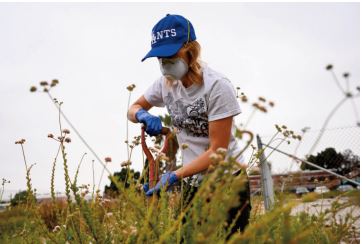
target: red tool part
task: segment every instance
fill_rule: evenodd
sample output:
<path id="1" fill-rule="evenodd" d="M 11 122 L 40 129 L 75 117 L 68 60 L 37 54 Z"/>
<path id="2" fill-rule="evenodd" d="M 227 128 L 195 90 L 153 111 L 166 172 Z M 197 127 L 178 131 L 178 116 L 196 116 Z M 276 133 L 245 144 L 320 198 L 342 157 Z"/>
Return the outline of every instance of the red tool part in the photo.
<path id="1" fill-rule="evenodd" d="M 142 126 L 141 133 L 141 142 L 142 148 L 148 160 L 149 170 L 149 187 L 151 188 L 155 186 L 159 179 L 159 158 L 158 156 L 155 160 L 154 158 L 148 147 L 146 143 L 145 134 L 145 128 L 146 127 Z M 166 154 L 168 147 L 170 137 L 172 137 L 172 134 L 169 128 L 165 127 L 163 127 L 161 133 L 161 134 L 165 136 L 164 144 L 162 148 L 161 152 Z"/>

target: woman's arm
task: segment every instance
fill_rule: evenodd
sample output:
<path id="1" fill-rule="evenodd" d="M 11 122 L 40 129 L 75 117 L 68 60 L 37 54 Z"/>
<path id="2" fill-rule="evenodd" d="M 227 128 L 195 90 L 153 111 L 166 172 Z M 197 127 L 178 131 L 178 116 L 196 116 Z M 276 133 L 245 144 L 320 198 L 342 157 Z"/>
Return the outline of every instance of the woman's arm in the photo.
<path id="1" fill-rule="evenodd" d="M 143 95 L 131 105 L 128 111 L 127 116 L 129 120 L 135 123 L 137 123 L 138 122 L 135 116 L 135 115 L 138 110 L 143 108 L 144 109 L 148 111 L 152 106 L 145 98 Z"/>
<path id="2" fill-rule="evenodd" d="M 209 133 L 210 145 L 209 149 L 200 155 L 195 159 L 189 163 L 175 171 L 175 173 L 178 179 L 187 177 L 201 172 L 207 169 L 211 163 L 210 155 L 215 152 L 219 148 L 223 148 L 227 149 L 229 144 L 231 132 L 232 124 L 232 117 L 228 117 L 226 118 L 209 122 Z"/>

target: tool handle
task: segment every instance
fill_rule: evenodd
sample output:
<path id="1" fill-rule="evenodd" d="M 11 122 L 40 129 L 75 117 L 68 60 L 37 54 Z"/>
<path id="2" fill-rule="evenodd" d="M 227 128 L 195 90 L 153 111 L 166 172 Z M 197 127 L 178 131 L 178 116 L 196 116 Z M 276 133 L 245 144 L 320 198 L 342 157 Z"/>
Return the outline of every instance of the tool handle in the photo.
<path id="1" fill-rule="evenodd" d="M 166 127 L 162 127 L 161 132 L 160 134 L 165 136 L 169 134 L 171 132 L 170 128 Z M 146 126 L 144 125 L 142 125 L 142 129 L 145 130 L 146 130 Z"/>
<path id="2" fill-rule="evenodd" d="M 162 127 L 161 132 L 162 135 L 167 135 L 171 132 L 170 128 L 166 127 Z"/>
<path id="3" fill-rule="evenodd" d="M 149 166 L 149 186 L 152 187 L 158 182 L 159 178 L 159 167 L 158 160 L 153 159 L 153 156 L 147 146 L 145 136 L 145 127 L 143 124 L 141 131 L 141 142 L 142 148 L 148 160 Z M 163 148 L 161 151 L 164 152 L 167 150 L 168 146 L 168 137 L 171 136 L 171 131 L 170 129 L 166 127 L 162 127 L 161 134 L 166 137 Z"/>

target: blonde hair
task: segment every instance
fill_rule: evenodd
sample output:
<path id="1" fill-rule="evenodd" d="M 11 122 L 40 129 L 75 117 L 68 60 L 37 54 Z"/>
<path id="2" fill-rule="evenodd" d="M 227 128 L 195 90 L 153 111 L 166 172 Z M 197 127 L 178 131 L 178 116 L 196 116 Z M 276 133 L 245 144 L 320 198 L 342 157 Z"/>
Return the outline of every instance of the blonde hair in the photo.
<path id="1" fill-rule="evenodd" d="M 179 50 L 178 54 L 181 54 L 179 55 L 187 60 L 188 60 L 189 69 L 185 76 L 187 79 L 200 86 L 203 82 L 202 72 L 201 59 L 201 48 L 200 44 L 196 41 L 190 41 L 192 42 L 185 43 L 183 47 Z M 172 85 L 172 81 L 166 78 L 167 85 Z M 183 57 L 183 55 L 186 55 L 186 57 Z"/>

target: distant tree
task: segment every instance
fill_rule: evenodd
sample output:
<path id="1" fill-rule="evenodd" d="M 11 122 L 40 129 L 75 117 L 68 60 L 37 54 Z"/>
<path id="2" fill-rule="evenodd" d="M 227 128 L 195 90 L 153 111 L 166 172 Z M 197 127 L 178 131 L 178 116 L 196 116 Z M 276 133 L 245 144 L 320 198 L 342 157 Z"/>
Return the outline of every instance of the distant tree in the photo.
<path id="1" fill-rule="evenodd" d="M 10 200 L 10 204 L 11 206 L 15 206 L 21 204 L 26 204 L 27 202 L 28 197 L 27 195 L 27 191 L 25 190 L 23 191 L 21 191 L 15 194 L 15 196 Z M 35 199 L 35 196 L 34 197 Z"/>
<path id="2" fill-rule="evenodd" d="M 137 181 L 140 177 L 140 172 L 136 172 L 132 169 L 128 170 L 127 168 L 122 168 L 122 170 L 113 174 L 113 177 L 117 180 L 122 184 L 123 184 L 125 188 L 129 188 L 130 184 L 132 183 L 136 183 Z M 108 195 L 112 196 L 120 194 L 115 184 L 111 181 L 110 186 L 106 185 L 105 188 L 104 192 Z M 141 184 L 143 182 L 142 180 Z"/>
<path id="3" fill-rule="evenodd" d="M 316 155 L 309 155 L 306 160 L 319 166 L 328 169 L 334 169 L 338 173 L 343 175 L 347 175 L 351 172 L 355 170 L 359 170 L 360 166 L 359 167 L 360 161 L 359 156 L 354 154 L 349 148 L 342 153 L 337 152 L 334 148 L 327 148 Z M 301 168 L 303 170 L 319 170 L 314 167 L 304 163 L 302 163 Z"/>
<path id="4" fill-rule="evenodd" d="M 360 157 L 357 155 L 353 154 L 352 150 L 348 149 L 342 153 L 344 158 L 344 163 L 341 165 L 343 174 L 346 175 L 350 173 L 355 171 L 359 172 L 360 170 Z"/>

